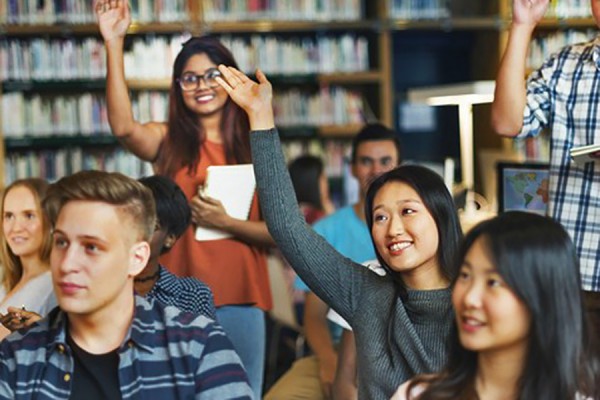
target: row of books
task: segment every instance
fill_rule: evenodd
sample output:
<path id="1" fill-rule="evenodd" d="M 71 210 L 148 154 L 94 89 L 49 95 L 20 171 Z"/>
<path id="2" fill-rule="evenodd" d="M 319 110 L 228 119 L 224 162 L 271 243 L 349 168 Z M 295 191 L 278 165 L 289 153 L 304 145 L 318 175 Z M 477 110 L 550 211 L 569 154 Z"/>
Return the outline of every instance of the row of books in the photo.
<path id="1" fill-rule="evenodd" d="M 321 73 L 364 71 L 369 70 L 369 54 L 368 41 L 365 37 L 348 34 L 334 36 L 302 37 L 293 39 L 279 38 L 275 36 L 255 35 L 248 37 L 223 36 L 222 41 L 234 54 L 242 70 L 250 72 L 259 67 L 267 73 L 278 74 Z M 102 41 L 96 38 L 72 39 L 50 39 L 35 38 L 30 40 L 13 39 L 0 41 L 0 73 L 6 80 L 27 81 L 32 80 L 43 81 L 52 80 L 101 79 L 105 77 L 106 67 L 105 49 Z M 123 57 L 127 79 L 162 79 L 171 77 L 173 62 L 183 43 L 188 38 L 187 34 L 186 35 L 152 36 L 134 39 Z"/>
<path id="2" fill-rule="evenodd" d="M 36 80 L 100 79 L 106 76 L 106 60 L 103 42 L 95 38 L 85 38 L 80 40 L 66 39 L 55 39 L 51 40 L 39 38 L 34 38 L 30 40 L 0 40 L 0 72 L 4 79 L 21 81 Z"/>
<path id="3" fill-rule="evenodd" d="M 231 51 L 242 70 L 247 71 L 253 71 L 259 67 L 266 73 L 285 74 L 320 73 L 365 71 L 369 69 L 369 47 L 367 37 L 350 34 L 341 35 L 320 35 L 316 37 L 310 37 L 284 38 L 271 35 L 252 35 L 248 37 L 222 36 L 221 40 Z"/>
<path id="4" fill-rule="evenodd" d="M 549 135 L 543 133 L 535 137 L 518 140 L 513 140 L 513 147 L 515 154 L 519 155 L 521 159 L 536 161 L 542 161 L 547 162 L 550 158 L 550 150 Z"/>
<path id="5" fill-rule="evenodd" d="M 206 22 L 251 20 L 305 20 L 310 21 L 319 20 L 323 21 L 342 20 L 358 20 L 363 16 L 361 0 L 288 0 L 284 1 L 278 0 L 203 0 L 203 6 L 204 18 Z"/>
<path id="6" fill-rule="evenodd" d="M 110 131 L 104 94 L 87 92 L 82 94 L 51 96 L 42 96 L 38 94 L 27 96 L 21 92 L 13 92 L 2 95 L 2 130 L 5 137 L 63 135 L 93 135 Z M 323 86 L 317 93 L 294 90 L 274 94 L 274 106 L 277 123 L 282 126 L 291 126 L 295 125 L 308 126 L 360 124 L 363 120 L 363 102 L 361 94 L 334 86 Z M 163 91 L 140 91 L 132 95 L 132 106 L 134 117 L 141 122 L 154 121 L 165 121 L 168 108 L 168 94 Z"/>
<path id="7" fill-rule="evenodd" d="M 104 94 L 87 92 L 82 94 L 54 96 L 50 97 L 37 95 L 27 96 L 20 92 L 5 93 L 2 97 L 2 130 L 5 137 L 65 135 L 94 135 L 110 132 L 106 104 Z M 165 121 L 168 108 L 167 92 L 155 92 L 141 91 L 132 96 L 132 107 L 134 115 L 140 122 L 155 121 Z"/>
<path id="8" fill-rule="evenodd" d="M 590 0 L 551 0 L 546 16 L 546 17 L 567 18 L 583 18 L 591 16 Z"/>
<path id="9" fill-rule="evenodd" d="M 92 169 L 123 173 L 134 178 L 151 175 L 153 173 L 151 164 L 141 160 L 120 147 L 116 146 L 110 152 L 106 149 L 96 150 L 88 150 L 76 147 L 53 150 L 18 152 L 12 152 L 6 156 L 4 182 L 7 184 L 15 180 L 30 177 L 39 177 L 50 181 L 54 181 L 62 177 L 79 171 Z"/>
<path id="10" fill-rule="evenodd" d="M 389 0 L 389 13 L 392 18 L 414 20 L 432 20 L 446 18 L 451 15 L 450 6 L 450 2 L 446 0 Z"/>
<path id="11" fill-rule="evenodd" d="M 30 177 L 40 177 L 51 182 L 63 177 L 79 171 L 92 169 L 123 173 L 134 178 L 153 175 L 152 164 L 141 160 L 117 145 L 111 148 L 91 149 L 72 147 L 51 150 L 12 152 L 6 157 L 4 182 L 8 184 L 18 179 Z M 350 153 L 350 142 L 346 140 L 332 140 L 324 142 L 315 139 L 308 140 L 287 141 L 283 143 L 283 151 L 288 161 L 305 154 L 310 154 L 320 157 L 324 163 L 326 175 L 331 179 L 342 180 L 342 188 L 333 189 L 331 195 L 336 204 L 346 204 L 348 200 L 346 191 L 354 188 L 348 173 L 348 165 L 347 161 Z"/>
<path id="12" fill-rule="evenodd" d="M 297 89 L 292 89 L 283 93 L 274 93 L 273 104 L 276 122 L 280 126 L 290 126 L 307 125 L 311 126 L 361 124 L 364 119 L 364 108 L 362 96 L 357 92 L 334 86 L 323 86 L 318 93 L 311 94 Z"/>
<path id="13" fill-rule="evenodd" d="M 530 49 L 527 64 L 529 68 L 537 68 L 552 54 L 558 51 L 567 45 L 572 44 L 585 42 L 597 36 L 599 31 L 592 29 L 586 30 L 572 30 L 560 31 L 550 34 L 541 36 L 536 36 L 530 45 Z"/>
<path id="14" fill-rule="evenodd" d="M 45 24 L 49 25 L 59 23 L 76 24 L 95 23 L 95 18 L 93 6 L 95 2 L 90 0 L 2 0 L 0 4 L 0 24 Z M 152 22 L 173 22 L 189 20 L 188 0 L 129 0 L 133 21 L 145 23 Z"/>

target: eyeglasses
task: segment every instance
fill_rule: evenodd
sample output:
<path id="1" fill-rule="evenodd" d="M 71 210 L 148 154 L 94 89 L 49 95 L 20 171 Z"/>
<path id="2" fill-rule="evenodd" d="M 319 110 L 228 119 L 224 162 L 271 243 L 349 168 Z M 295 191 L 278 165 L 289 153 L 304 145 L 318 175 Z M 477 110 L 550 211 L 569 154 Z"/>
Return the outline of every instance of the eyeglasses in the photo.
<path id="1" fill-rule="evenodd" d="M 192 72 L 187 72 L 181 75 L 181 77 L 177 80 L 180 86 L 183 91 L 191 91 L 196 90 L 199 88 L 201 80 L 204 80 L 205 85 L 210 88 L 214 88 L 219 86 L 218 81 L 217 83 L 216 78 L 222 76 L 219 70 L 215 68 L 210 68 L 205 71 L 204 75 L 199 75 Z"/>

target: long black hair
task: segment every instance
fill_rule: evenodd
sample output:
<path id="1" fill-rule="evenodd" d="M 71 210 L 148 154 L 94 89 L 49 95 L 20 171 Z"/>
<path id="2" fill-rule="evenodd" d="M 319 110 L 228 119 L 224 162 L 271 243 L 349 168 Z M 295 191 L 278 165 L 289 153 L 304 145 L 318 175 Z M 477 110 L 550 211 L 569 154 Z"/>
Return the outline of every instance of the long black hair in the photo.
<path id="1" fill-rule="evenodd" d="M 318 209 L 322 210 L 320 180 L 323 174 L 324 166 L 322 160 L 318 157 L 311 155 L 302 155 L 290 162 L 288 168 L 298 203 L 306 203 Z"/>
<path id="2" fill-rule="evenodd" d="M 589 350 L 591 343 L 581 297 L 578 261 L 572 241 L 562 226 L 551 218 L 517 211 L 504 213 L 493 219 L 480 223 L 467 234 L 459 255 L 459 266 L 475 242 L 481 238 L 496 269 L 507 285 L 529 310 L 531 318 L 528 348 L 522 375 L 517 389 L 518 399 L 550 399 L 575 400 L 578 393 L 598 399 L 598 384 L 593 381 L 598 378 L 597 362 Z M 449 360 L 444 372 L 433 377 L 416 377 L 408 388 L 424 383 L 428 384 L 426 390 L 417 399 L 422 400 L 465 399 L 479 399 L 474 386 L 478 365 L 477 353 L 463 348 L 454 329 Z"/>
<path id="3" fill-rule="evenodd" d="M 455 264 L 460 242 L 463 236 L 454 202 L 445 184 L 440 176 L 428 168 L 415 165 L 403 165 L 381 175 L 372 182 L 367 191 L 365 203 L 365 215 L 368 226 L 371 231 L 373 224 L 373 204 L 375 196 L 384 185 L 391 182 L 401 182 L 407 184 L 416 191 L 434 220 L 438 231 L 438 242 L 437 259 L 442 273 L 450 282 L 455 278 L 457 271 Z M 381 264 L 399 285 L 400 290 L 404 290 L 404 284 L 399 273 L 392 270 L 385 262 L 377 250 L 377 246 L 374 244 L 377 258 Z"/>
<path id="4" fill-rule="evenodd" d="M 190 58 L 198 54 L 206 54 L 211 61 L 217 65 L 221 64 L 238 68 L 237 64 L 231 52 L 214 36 L 207 35 L 199 37 L 193 37 L 184 43 L 174 62 L 172 79 L 169 98 L 168 133 L 161 146 L 159 157 L 156 161 L 158 173 L 171 177 L 182 167 L 187 167 L 189 173 L 194 173 L 199 161 L 199 149 L 205 138 L 205 133 L 198 121 L 198 116 L 187 107 L 183 100 L 181 88 L 177 82 Z M 249 121 L 246 113 L 234 102 L 229 97 L 224 106 L 221 122 L 222 139 L 228 164 L 247 163 L 251 161 L 249 138 Z"/>

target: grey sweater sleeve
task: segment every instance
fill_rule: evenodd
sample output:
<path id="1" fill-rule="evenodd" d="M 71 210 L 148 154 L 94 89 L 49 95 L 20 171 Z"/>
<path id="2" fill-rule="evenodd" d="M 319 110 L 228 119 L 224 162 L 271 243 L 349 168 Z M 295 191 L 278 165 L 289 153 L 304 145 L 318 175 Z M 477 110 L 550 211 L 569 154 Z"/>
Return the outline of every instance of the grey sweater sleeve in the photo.
<path id="1" fill-rule="evenodd" d="M 365 284 L 371 279 L 377 279 L 377 275 L 340 254 L 307 224 L 299 210 L 292 185 L 281 148 L 277 129 L 261 131 L 252 131 L 251 136 L 252 155 L 261 209 L 269 230 L 280 249 L 290 264 L 310 289 L 351 324 L 356 303 L 361 297 Z"/>

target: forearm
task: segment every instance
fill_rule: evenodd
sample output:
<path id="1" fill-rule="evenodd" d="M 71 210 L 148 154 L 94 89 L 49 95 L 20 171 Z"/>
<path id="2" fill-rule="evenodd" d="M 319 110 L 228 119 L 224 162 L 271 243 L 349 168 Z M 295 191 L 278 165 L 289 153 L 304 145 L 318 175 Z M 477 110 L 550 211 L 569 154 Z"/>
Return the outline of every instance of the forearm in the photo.
<path id="1" fill-rule="evenodd" d="M 329 361 L 337 359 L 337 353 L 335 350 L 327 321 L 327 314 L 329 307 L 313 293 L 308 292 L 306 297 L 304 319 L 303 317 L 306 339 L 311 349 L 319 360 Z"/>
<path id="2" fill-rule="evenodd" d="M 526 65 L 529 44 L 535 25 L 513 23 L 510 30 L 508 44 L 500 65 L 496 83 L 495 96 L 491 111 L 492 128 L 500 135 L 511 136 L 516 136 L 522 128 L 524 111 L 526 104 L 526 89 L 525 85 Z"/>
<path id="3" fill-rule="evenodd" d="M 251 133 L 252 156 L 262 212 L 272 236 L 285 257 L 304 282 L 322 299 L 339 313 L 344 319 L 352 321 L 352 311 L 362 292 L 363 281 L 374 278 L 366 268 L 357 268 L 355 263 L 340 254 L 308 225 L 299 210 L 276 130 L 269 131 L 255 131 Z"/>
<path id="4" fill-rule="evenodd" d="M 125 78 L 124 65 L 123 42 L 123 38 L 119 38 L 105 43 L 107 59 L 106 96 L 108 116 L 109 123 L 113 134 L 120 139 L 125 139 L 133 133 L 135 122 L 133 115 L 129 92 Z"/>
<path id="5" fill-rule="evenodd" d="M 353 400 L 358 399 L 357 383 L 356 376 L 356 348 L 353 331 L 344 330 L 342 335 L 338 352 L 338 367 L 337 369 L 333 387 L 333 400 Z"/>
<path id="6" fill-rule="evenodd" d="M 242 220 L 230 217 L 229 217 L 226 224 L 221 229 L 231 234 L 241 240 L 252 245 L 272 247 L 275 243 L 268 230 L 266 223 L 263 221 L 252 221 Z"/>

